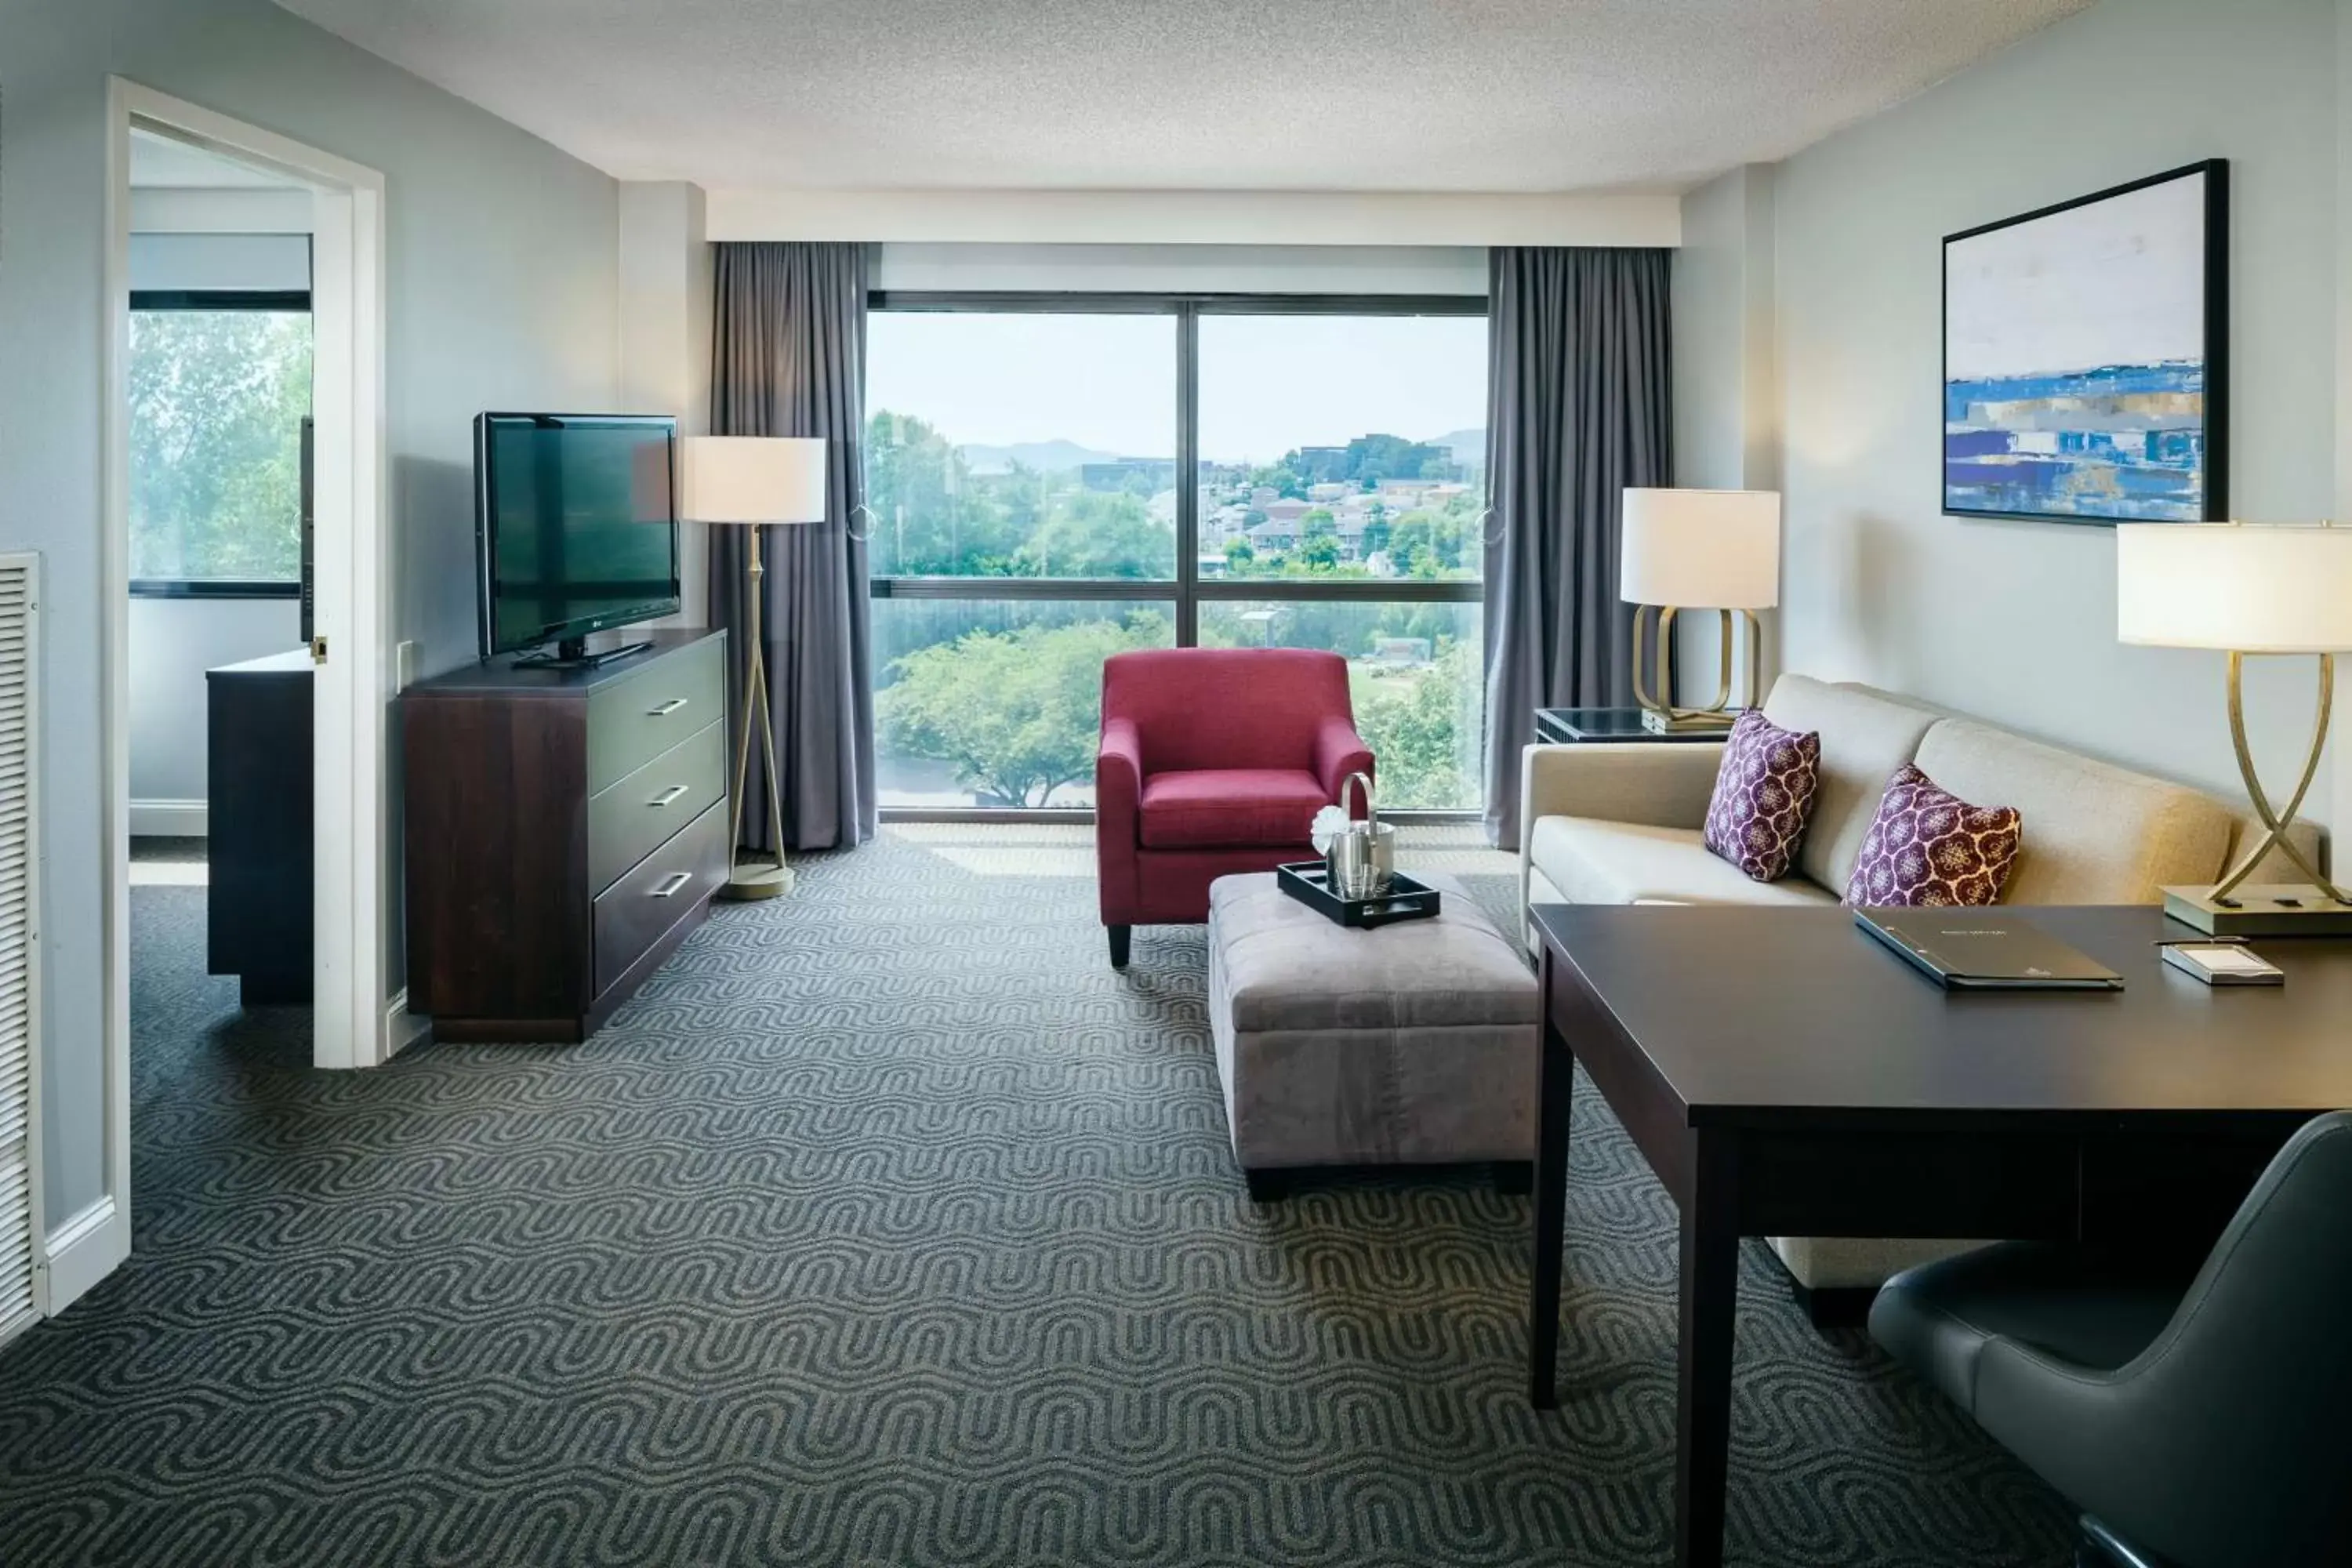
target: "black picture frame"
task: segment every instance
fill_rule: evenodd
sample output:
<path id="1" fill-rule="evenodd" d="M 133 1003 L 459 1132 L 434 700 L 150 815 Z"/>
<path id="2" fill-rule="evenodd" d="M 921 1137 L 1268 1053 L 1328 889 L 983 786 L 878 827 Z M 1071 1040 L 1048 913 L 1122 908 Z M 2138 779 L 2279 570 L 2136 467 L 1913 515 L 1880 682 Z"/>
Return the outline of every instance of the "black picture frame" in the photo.
<path id="1" fill-rule="evenodd" d="M 1937 392 L 1939 502 L 1943 515 L 1967 519 L 1995 519 L 2107 527 L 2141 519 L 2065 512 L 1975 508 L 1953 505 L 1948 412 L 1951 342 L 1950 283 L 1952 247 L 1963 242 L 2179 180 L 2200 177 L 2204 182 L 2202 254 L 2203 401 L 2201 427 L 2204 464 L 2200 521 L 2226 521 L 2229 511 L 2230 385 L 2229 163 L 2227 159 L 2209 159 L 1943 237 L 1940 252 L 1939 330 L 1939 375 Z"/>

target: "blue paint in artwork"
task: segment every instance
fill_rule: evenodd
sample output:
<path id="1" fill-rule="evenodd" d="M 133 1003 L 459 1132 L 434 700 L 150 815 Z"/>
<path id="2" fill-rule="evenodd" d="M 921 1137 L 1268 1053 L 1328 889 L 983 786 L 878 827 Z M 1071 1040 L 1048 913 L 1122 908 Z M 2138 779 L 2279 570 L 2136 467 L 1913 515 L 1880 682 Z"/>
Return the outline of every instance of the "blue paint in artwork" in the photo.
<path id="1" fill-rule="evenodd" d="M 2205 470 L 2203 362 L 2176 361 L 2155 363 L 2112 365 L 2080 372 L 1950 381 L 1945 386 L 1945 485 L 1947 507 L 1961 510 L 2019 512 L 2105 520 L 2193 521 L 2203 517 Z"/>

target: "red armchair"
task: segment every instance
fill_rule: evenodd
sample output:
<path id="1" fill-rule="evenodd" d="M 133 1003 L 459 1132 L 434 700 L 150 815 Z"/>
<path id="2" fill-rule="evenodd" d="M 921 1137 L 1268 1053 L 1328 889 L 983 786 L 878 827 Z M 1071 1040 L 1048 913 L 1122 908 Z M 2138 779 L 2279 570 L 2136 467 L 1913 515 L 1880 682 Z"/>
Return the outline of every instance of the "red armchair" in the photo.
<path id="1" fill-rule="evenodd" d="M 1268 870 L 1279 863 L 1314 858 L 1309 825 L 1321 807 L 1336 803 L 1350 773 L 1372 773 L 1374 759 L 1354 727 L 1346 662 L 1336 654 L 1304 650 L 1183 648 L 1122 653 L 1106 659 L 1096 784 L 1100 905 L 1114 967 L 1126 967 L 1134 924 L 1198 923 L 1207 918 L 1209 883 L 1222 875 Z"/>

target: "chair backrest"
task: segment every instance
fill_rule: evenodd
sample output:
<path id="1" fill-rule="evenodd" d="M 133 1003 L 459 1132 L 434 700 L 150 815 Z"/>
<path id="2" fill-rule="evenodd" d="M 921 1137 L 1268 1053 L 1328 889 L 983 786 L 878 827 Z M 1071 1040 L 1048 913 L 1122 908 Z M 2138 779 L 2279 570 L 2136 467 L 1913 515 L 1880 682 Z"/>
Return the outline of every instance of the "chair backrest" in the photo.
<path id="1" fill-rule="evenodd" d="M 2186 1564 L 2282 1564 L 2352 1561 L 2352 1449 L 2342 1432 L 2352 1400 L 2352 1112 L 2334 1112 L 2306 1124 L 2276 1157 L 2219 1241 L 2166 1330 L 2139 1357 L 2112 1375 L 2141 1428 L 2168 1452 L 2132 1521 L 2108 1520 L 2137 1543 Z"/>
<path id="2" fill-rule="evenodd" d="M 1145 773 L 1209 768 L 1306 768 L 1313 764 L 1315 738 L 1324 718 L 1353 719 L 1346 661 L 1337 654 L 1312 650 L 1180 648 L 1128 652 L 1111 656 L 1104 663 L 1103 715 L 1134 721 L 1141 742 Z"/>

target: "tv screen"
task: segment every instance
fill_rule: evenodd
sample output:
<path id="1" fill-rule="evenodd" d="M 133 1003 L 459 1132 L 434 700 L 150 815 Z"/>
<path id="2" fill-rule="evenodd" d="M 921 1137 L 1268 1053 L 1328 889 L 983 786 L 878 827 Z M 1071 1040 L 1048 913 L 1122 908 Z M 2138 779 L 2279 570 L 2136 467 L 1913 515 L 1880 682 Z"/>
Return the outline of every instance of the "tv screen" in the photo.
<path id="1" fill-rule="evenodd" d="M 476 423 L 478 539 L 482 575 L 480 626 L 483 656 L 525 649 L 675 613 L 680 606 L 675 468 L 676 421 L 670 417 L 485 414 Z"/>

